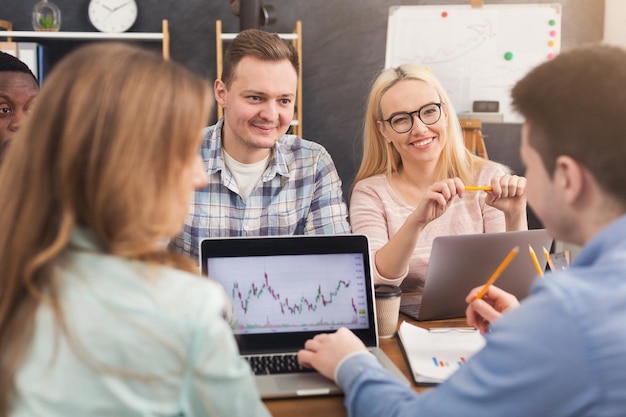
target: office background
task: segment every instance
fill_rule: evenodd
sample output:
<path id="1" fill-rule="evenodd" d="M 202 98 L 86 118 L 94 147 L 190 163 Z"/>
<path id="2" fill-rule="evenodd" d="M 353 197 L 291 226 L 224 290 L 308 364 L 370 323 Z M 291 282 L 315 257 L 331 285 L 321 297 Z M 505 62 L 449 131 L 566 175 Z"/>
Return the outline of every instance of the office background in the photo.
<path id="1" fill-rule="evenodd" d="M 262 28 L 274 32 L 291 32 L 297 20 L 302 20 L 303 30 L 303 137 L 323 144 L 332 155 L 344 184 L 346 196 L 361 159 L 361 126 L 369 84 L 377 72 L 384 67 L 388 12 L 391 5 L 470 4 L 468 0 L 262 0 L 274 7 L 277 20 L 276 24 Z M 224 32 L 239 32 L 239 20 L 231 11 L 228 0 L 136 0 L 138 7 L 138 17 L 130 32 L 161 32 L 161 19 L 168 18 L 171 35 L 171 58 L 183 64 L 196 73 L 213 80 L 215 75 L 215 20 L 222 19 Z M 485 0 L 484 4 L 558 3 L 562 4 L 562 50 L 584 43 L 602 40 L 605 2 L 601 0 L 505 0 L 495 1 Z M 503 161 L 520 173 L 521 168 L 517 154 L 520 128 L 517 124 L 485 124 L 483 129 L 491 159 Z M 51 0 L 62 10 L 62 31 L 95 31 L 87 17 L 88 0 Z M 38 0 L 0 0 L 0 19 L 12 20 L 15 30 L 31 30 L 31 10 Z M 46 41 L 53 61 L 80 43 L 71 41 Z"/>

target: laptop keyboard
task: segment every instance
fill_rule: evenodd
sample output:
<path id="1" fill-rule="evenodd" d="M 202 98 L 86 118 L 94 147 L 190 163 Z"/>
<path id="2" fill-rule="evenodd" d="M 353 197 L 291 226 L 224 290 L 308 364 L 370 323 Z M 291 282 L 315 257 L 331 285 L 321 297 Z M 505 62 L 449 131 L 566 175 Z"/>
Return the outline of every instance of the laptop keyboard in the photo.
<path id="1" fill-rule="evenodd" d="M 401 306 L 401 312 L 404 314 L 417 317 L 419 313 L 420 308 L 421 304 L 409 304 Z"/>
<path id="2" fill-rule="evenodd" d="M 416 320 L 418 319 L 418 317 L 421 305 L 421 296 L 403 296 L 401 301 L 400 312 L 405 315 Z"/>
<path id="3" fill-rule="evenodd" d="M 282 354 L 284 355 L 250 356 L 244 356 L 250 365 L 255 375 L 282 374 L 289 373 L 310 372 L 314 372 L 313 369 L 301 367 L 298 363 L 296 354 Z"/>

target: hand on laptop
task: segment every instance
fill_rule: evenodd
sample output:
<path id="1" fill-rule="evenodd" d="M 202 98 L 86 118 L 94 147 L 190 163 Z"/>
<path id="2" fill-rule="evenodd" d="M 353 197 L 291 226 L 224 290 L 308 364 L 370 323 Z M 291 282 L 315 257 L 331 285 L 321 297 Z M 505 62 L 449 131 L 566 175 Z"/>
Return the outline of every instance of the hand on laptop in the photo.
<path id="1" fill-rule="evenodd" d="M 466 302 L 468 302 L 468 306 L 466 310 L 466 316 L 468 324 L 479 329 L 482 334 L 488 332 L 490 323 L 498 319 L 505 312 L 519 306 L 519 302 L 515 296 L 491 284 L 482 299 L 476 299 L 476 296 L 483 286 L 476 287 L 472 289 L 466 298 Z"/>
<path id="2" fill-rule="evenodd" d="M 303 366 L 313 368 L 326 377 L 334 381 L 336 369 L 340 362 L 346 357 L 352 353 L 362 351 L 367 352 L 367 348 L 358 337 L 347 328 L 343 327 L 332 333 L 322 333 L 317 335 L 312 339 L 306 341 L 303 349 L 298 352 L 298 362 Z"/>

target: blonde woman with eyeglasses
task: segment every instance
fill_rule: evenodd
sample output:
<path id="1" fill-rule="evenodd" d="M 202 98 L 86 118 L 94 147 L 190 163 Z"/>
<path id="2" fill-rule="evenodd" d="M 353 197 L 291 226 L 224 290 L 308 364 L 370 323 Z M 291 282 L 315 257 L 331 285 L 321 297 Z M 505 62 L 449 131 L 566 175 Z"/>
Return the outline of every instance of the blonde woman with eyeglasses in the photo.
<path id="1" fill-rule="evenodd" d="M 433 238 L 444 235 L 498 232 L 527 229 L 525 185 L 525 178 L 511 174 L 506 167 L 471 154 L 465 147 L 459 122 L 451 102 L 441 84 L 429 70 L 415 65 L 406 64 L 397 68 L 385 69 L 376 78 L 371 88 L 365 117 L 363 159 L 353 184 L 350 203 L 350 220 L 353 232 L 366 234 L 370 238 L 375 284 L 401 285 L 405 291 L 422 291 Z M 465 186 L 491 186 L 491 191 L 468 191 Z"/>

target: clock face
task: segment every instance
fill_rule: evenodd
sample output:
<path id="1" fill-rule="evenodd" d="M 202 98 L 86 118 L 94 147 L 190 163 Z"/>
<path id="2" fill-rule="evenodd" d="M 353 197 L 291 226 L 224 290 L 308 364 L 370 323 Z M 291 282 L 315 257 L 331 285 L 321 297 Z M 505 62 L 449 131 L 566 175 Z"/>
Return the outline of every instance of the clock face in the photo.
<path id="1" fill-rule="evenodd" d="M 89 4 L 88 13 L 90 21 L 96 29 L 102 32 L 123 32 L 129 29 L 134 23 L 137 17 L 137 5 L 135 0 L 91 0 Z"/>

